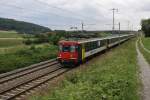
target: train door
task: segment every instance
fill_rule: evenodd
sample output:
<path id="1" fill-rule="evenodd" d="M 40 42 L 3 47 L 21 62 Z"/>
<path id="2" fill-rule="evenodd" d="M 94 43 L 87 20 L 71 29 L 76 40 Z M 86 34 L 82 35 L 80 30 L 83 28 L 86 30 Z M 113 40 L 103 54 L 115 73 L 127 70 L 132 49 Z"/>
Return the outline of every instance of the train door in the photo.
<path id="1" fill-rule="evenodd" d="M 80 63 L 82 60 L 82 45 L 80 43 L 78 46 L 78 62 Z"/>
<path id="2" fill-rule="evenodd" d="M 109 39 L 106 39 L 106 47 L 108 50 L 109 46 Z"/>
<path id="3" fill-rule="evenodd" d="M 85 44 L 83 44 L 85 43 L 81 44 L 82 48 L 81 52 L 82 50 L 82 62 L 86 61 L 85 60 Z"/>

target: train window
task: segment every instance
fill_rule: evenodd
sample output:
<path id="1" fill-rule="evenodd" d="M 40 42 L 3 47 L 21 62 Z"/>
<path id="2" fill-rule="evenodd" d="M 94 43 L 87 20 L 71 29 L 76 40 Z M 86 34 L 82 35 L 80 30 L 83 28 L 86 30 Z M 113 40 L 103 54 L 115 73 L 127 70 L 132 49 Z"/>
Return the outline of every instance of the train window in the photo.
<path id="1" fill-rule="evenodd" d="M 98 41 L 98 47 L 100 47 L 101 43 L 101 41 Z"/>
<path id="2" fill-rule="evenodd" d="M 101 40 L 101 47 L 105 45 L 106 44 L 106 40 Z"/>
<path id="3" fill-rule="evenodd" d="M 61 51 L 66 52 L 70 52 L 70 46 L 63 46 L 63 50 Z"/>
<path id="4" fill-rule="evenodd" d="M 70 52 L 75 52 L 76 48 L 76 46 L 71 46 L 70 48 Z"/>
<path id="5" fill-rule="evenodd" d="M 65 52 L 76 52 L 74 51 L 78 50 L 78 46 L 75 46 L 71 45 L 73 46 L 67 45 L 62 45 L 64 46 L 60 45 L 59 47 L 60 51 Z"/>
<path id="6" fill-rule="evenodd" d="M 94 43 L 92 42 L 90 42 L 91 48 L 90 46 L 90 50 L 93 50 L 94 48 Z"/>
<path id="7" fill-rule="evenodd" d="M 94 44 L 94 49 L 98 48 L 97 47 L 97 41 L 93 42 Z"/>
<path id="8" fill-rule="evenodd" d="M 85 50 L 86 52 L 90 51 L 91 45 L 91 44 L 92 43 L 89 42 L 85 43 Z"/>

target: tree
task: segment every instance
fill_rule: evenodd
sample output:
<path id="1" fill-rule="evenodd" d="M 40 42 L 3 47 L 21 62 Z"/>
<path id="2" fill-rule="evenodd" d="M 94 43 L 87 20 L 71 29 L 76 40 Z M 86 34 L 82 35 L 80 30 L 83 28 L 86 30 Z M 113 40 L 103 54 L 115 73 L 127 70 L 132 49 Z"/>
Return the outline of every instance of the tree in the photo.
<path id="1" fill-rule="evenodd" d="M 150 19 L 145 19 L 141 21 L 142 30 L 144 33 L 146 37 L 150 37 Z"/>
<path id="2" fill-rule="evenodd" d="M 58 45 L 58 43 L 61 37 L 55 34 L 56 35 L 52 35 L 50 38 L 50 42 L 54 44 L 54 45 Z"/>

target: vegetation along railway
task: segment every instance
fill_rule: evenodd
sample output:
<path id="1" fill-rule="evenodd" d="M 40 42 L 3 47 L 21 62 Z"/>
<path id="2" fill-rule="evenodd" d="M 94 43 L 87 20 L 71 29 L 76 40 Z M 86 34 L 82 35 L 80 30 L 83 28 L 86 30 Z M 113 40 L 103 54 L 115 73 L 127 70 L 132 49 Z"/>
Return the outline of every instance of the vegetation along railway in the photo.
<path id="1" fill-rule="evenodd" d="M 41 86 L 47 83 L 53 79 L 71 70 L 71 68 L 65 67 L 64 66 L 71 64 L 76 65 L 74 64 L 79 64 L 85 61 L 90 57 L 102 51 L 112 47 L 126 41 L 131 38 L 135 36 L 134 34 L 127 34 L 125 35 L 115 36 L 103 38 L 90 39 L 86 40 L 74 41 L 60 41 L 59 45 L 60 49 L 58 54 L 58 58 L 56 59 L 51 60 L 39 63 L 39 64 L 32 65 L 28 67 L 16 70 L 11 72 L 5 73 L 0 75 L 0 100 L 9 100 L 20 99 L 22 95 L 25 95 L 32 91 L 32 90 L 37 89 Z"/>

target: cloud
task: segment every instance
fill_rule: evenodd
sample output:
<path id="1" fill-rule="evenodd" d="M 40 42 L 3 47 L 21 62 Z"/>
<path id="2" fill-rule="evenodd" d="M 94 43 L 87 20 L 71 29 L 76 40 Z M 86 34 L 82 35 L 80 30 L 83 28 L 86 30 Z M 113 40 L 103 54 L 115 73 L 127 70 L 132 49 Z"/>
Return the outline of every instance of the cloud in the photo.
<path id="1" fill-rule="evenodd" d="M 47 26 L 53 29 L 69 29 L 70 26 L 78 26 L 80 29 L 82 20 L 86 25 L 85 28 L 89 30 L 100 30 L 98 29 L 105 30 L 110 30 L 112 26 L 112 12 L 110 9 L 114 8 L 118 8 L 119 12 L 116 12 L 115 16 L 116 24 L 121 21 L 121 28 L 125 30 L 128 29 L 128 25 L 130 21 L 130 26 L 134 26 L 134 29 L 139 29 L 140 27 L 140 23 L 141 19 L 150 17 L 150 13 L 149 15 L 150 9 L 150 1 L 146 0 L 91 0 L 93 1 L 85 0 L 10 0 L 1 0 L 0 3 L 0 17 L 14 18 L 20 20 L 31 22 L 42 25 Z M 116 26 L 116 30 L 117 28 L 119 26 Z"/>

